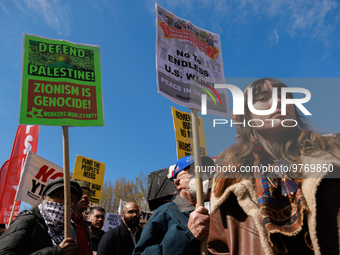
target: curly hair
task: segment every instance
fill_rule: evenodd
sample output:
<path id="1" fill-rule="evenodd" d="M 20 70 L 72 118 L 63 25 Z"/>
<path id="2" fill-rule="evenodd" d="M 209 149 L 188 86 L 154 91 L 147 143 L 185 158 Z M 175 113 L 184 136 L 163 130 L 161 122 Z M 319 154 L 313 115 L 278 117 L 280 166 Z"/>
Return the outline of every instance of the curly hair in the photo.
<path id="1" fill-rule="evenodd" d="M 306 118 L 300 115 L 295 106 L 295 118 L 297 125 L 288 132 L 277 143 L 277 144 L 281 158 L 291 163 L 299 163 L 300 157 L 302 155 L 309 155 L 314 152 L 321 150 L 340 158 L 340 141 L 330 137 L 324 137 L 313 130 L 312 126 L 309 125 Z M 234 165 L 238 170 L 241 166 L 254 164 L 254 158 L 253 156 L 254 148 L 253 144 L 255 139 L 253 127 L 245 125 L 237 125 L 237 142 L 220 153 L 216 160 L 216 164 L 223 166 Z M 252 83 L 245 89 L 244 94 L 245 98 L 244 103 L 245 115 L 241 115 L 233 116 L 234 120 L 238 121 L 242 121 L 250 118 L 251 114 L 247 106 L 248 96 L 245 92 L 252 86 L 254 95 L 258 94 L 264 87 L 264 85 L 269 83 L 273 87 L 277 87 L 280 93 L 281 87 L 286 87 L 288 86 L 278 80 L 270 78 L 263 78 Z M 245 178 L 250 177 L 238 171 L 231 176 L 227 173 L 221 172 L 215 179 L 215 183 L 214 192 L 217 197 L 221 196 L 225 189 L 231 185 L 239 182 Z M 301 182 L 301 175 L 297 174 L 293 177 L 297 182 Z M 288 97 L 293 98 L 293 95 L 288 93 Z"/>

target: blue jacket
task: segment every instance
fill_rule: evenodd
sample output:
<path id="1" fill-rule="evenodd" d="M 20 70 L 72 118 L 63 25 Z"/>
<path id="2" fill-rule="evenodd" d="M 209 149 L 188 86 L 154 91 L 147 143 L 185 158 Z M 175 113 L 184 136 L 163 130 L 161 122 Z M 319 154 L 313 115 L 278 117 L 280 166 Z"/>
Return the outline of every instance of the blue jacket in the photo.
<path id="1" fill-rule="evenodd" d="M 189 204 L 186 200 L 179 196 L 176 196 L 174 200 L 161 206 L 156 210 L 148 221 L 144 228 L 140 239 L 136 246 L 133 254 L 137 255 L 142 254 L 146 255 L 147 254 L 153 255 L 160 254 L 173 255 L 186 254 L 199 254 L 200 250 L 200 241 L 197 240 L 187 226 L 190 213 L 194 210 L 194 207 Z"/>

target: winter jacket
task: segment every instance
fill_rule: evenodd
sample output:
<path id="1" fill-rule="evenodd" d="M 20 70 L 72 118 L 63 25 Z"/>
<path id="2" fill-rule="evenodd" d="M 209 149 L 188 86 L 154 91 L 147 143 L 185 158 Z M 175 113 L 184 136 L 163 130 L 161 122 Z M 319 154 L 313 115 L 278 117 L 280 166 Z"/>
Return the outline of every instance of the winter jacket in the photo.
<path id="1" fill-rule="evenodd" d="M 22 255 L 35 254 L 40 255 L 44 254 L 49 255 L 55 255 L 61 254 L 62 250 L 60 246 L 51 244 L 53 243 L 48 233 L 48 229 L 42 216 L 37 208 L 33 208 L 30 210 L 26 210 L 21 212 L 13 222 L 12 222 L 7 230 L 0 238 L 0 255 Z"/>
<path id="2" fill-rule="evenodd" d="M 97 251 L 97 255 L 131 255 L 133 251 L 134 247 L 133 239 L 129 230 L 123 221 L 121 219 L 119 226 L 106 232 L 101 239 L 99 243 Z M 142 231 L 138 226 L 138 231 L 136 234 L 136 243 L 139 239 Z"/>
<path id="3" fill-rule="evenodd" d="M 195 254 L 199 254 L 200 250 L 200 241 L 196 239 L 187 226 L 190 213 L 194 210 L 194 206 L 190 205 L 186 200 L 179 196 L 176 196 L 174 200 L 159 207 L 153 214 L 146 224 L 143 230 L 142 235 L 134 250 L 135 255 L 143 254 L 154 255 L 161 254 L 172 255 L 187 254 L 185 255 Z"/>
<path id="4" fill-rule="evenodd" d="M 264 254 L 269 255 L 276 254 L 268 239 L 266 230 L 262 222 L 262 218 L 258 207 L 255 193 L 254 180 L 245 179 L 227 188 L 221 196 L 217 198 L 214 193 L 214 185 L 211 200 L 211 213 L 208 244 L 208 249 L 212 254 L 241 255 Z M 318 152 L 311 156 L 301 156 L 301 160 L 304 165 L 310 165 L 324 164 L 333 166 L 333 173 L 316 172 L 309 174 L 305 173 L 305 179 L 302 181 L 301 188 L 307 203 L 308 209 L 306 220 L 303 228 L 307 230 L 310 237 L 307 238 L 307 243 L 311 242 L 316 255 L 323 254 L 339 254 L 340 218 L 338 214 L 340 210 L 340 179 L 330 177 L 335 177 L 339 178 L 340 168 L 340 160 L 333 156 L 322 152 Z M 298 251 L 301 248 L 290 244 L 291 248 L 288 254 L 305 254 Z M 305 245 L 304 236 L 298 244 Z"/>
<path id="5" fill-rule="evenodd" d="M 99 238 L 98 238 L 90 233 L 90 237 L 91 249 L 93 251 L 97 251 L 99 243 L 102 237 L 105 233 L 103 230 L 100 230 L 99 233 Z"/>

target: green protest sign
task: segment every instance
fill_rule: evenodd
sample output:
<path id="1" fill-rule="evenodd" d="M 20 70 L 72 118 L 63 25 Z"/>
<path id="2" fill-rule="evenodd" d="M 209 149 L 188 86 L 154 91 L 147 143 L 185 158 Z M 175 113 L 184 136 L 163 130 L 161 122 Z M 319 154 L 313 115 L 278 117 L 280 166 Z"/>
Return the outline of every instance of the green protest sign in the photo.
<path id="1" fill-rule="evenodd" d="M 71 126 L 103 126 L 104 122 L 102 96 L 100 54 L 100 47 L 98 46 L 70 42 L 63 40 L 57 40 L 25 34 L 24 33 L 21 96 L 20 117 L 19 124 L 48 125 Z"/>

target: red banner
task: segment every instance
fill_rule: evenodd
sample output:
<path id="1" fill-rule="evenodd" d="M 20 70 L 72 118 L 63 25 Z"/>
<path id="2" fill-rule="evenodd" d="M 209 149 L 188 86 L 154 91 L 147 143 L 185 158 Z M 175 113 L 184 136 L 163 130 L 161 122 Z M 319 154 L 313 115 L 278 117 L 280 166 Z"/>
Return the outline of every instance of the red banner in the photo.
<path id="1" fill-rule="evenodd" d="M 37 149 L 39 129 L 39 126 L 25 125 L 19 125 L 14 142 L 10 158 L 7 165 L 6 162 L 2 167 L 0 171 L 6 171 L 4 178 L 1 178 L 2 186 L 1 184 L 0 203 L 0 223 L 5 223 L 8 227 L 8 223 L 16 194 L 16 190 L 19 183 L 21 173 L 28 151 L 36 153 Z M 14 215 L 13 220 L 18 214 L 20 205 L 17 204 Z M 7 166 L 7 172 L 4 168 Z"/>
<path id="2" fill-rule="evenodd" d="M 9 160 L 10 159 L 6 160 L 4 164 L 1 166 L 0 171 L 0 190 L 1 192 L 1 187 L 3 187 L 4 179 L 5 179 L 5 175 L 7 171 Z"/>
<path id="3" fill-rule="evenodd" d="M 195 44 L 199 49 L 206 53 L 207 56 L 214 60 L 219 52 L 218 49 L 215 48 L 199 40 L 192 32 L 184 30 L 179 29 L 169 26 L 162 21 L 163 22 L 159 22 L 159 25 L 162 29 L 164 38 L 174 38 L 179 39 L 188 40 Z"/>

